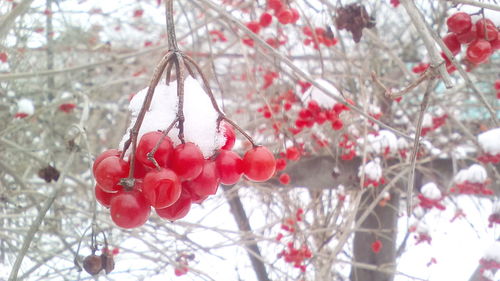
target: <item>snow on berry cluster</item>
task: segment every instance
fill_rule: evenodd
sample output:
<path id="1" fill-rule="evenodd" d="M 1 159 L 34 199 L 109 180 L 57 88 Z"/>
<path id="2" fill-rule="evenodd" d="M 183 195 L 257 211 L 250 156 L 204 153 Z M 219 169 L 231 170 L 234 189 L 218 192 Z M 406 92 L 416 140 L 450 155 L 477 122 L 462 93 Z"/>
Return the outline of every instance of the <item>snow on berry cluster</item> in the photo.
<path id="1" fill-rule="evenodd" d="M 495 241 L 492 245 L 490 245 L 479 262 L 480 264 L 480 271 L 484 277 L 490 276 L 495 274 L 489 274 L 496 271 L 500 269 L 500 243 L 499 241 Z M 485 279 L 488 280 L 494 280 L 492 279 Z"/>
<path id="2" fill-rule="evenodd" d="M 360 166 L 358 174 L 359 177 L 362 177 L 364 174 L 364 187 L 368 187 L 370 186 L 377 187 L 380 185 L 385 184 L 385 180 L 382 174 L 382 170 L 380 158 L 375 158 L 374 160 L 370 161 L 363 166 Z"/>
<path id="3" fill-rule="evenodd" d="M 456 192 L 462 194 L 492 195 L 494 190 L 487 188 L 490 182 L 487 176 L 487 172 L 485 168 L 478 164 L 473 164 L 468 168 L 462 169 L 455 175 L 454 179 L 455 185 L 449 190 L 452 192 Z"/>
<path id="4" fill-rule="evenodd" d="M 303 221 L 303 216 L 304 212 L 302 208 L 298 208 L 296 212 L 295 217 L 286 219 L 281 226 L 281 228 L 285 233 L 279 232 L 276 238 L 276 242 L 284 243 L 284 239 L 289 240 L 286 243 L 286 248 L 278 254 L 278 258 L 283 258 L 286 263 L 293 264 L 294 268 L 299 268 L 302 272 L 306 272 L 306 260 L 312 258 L 312 253 L 306 244 L 299 246 L 295 247 L 296 242 L 298 245 L 296 233 L 299 226 L 298 223 Z"/>
<path id="5" fill-rule="evenodd" d="M 124 228 L 134 228 L 142 225 L 147 221 L 152 206 L 160 217 L 173 221 L 186 216 L 192 203 L 201 203 L 209 196 L 215 194 L 220 183 L 229 185 L 237 183 L 243 174 L 250 180 L 258 182 L 266 181 L 274 175 L 276 164 L 273 154 L 264 146 L 255 146 L 246 152 L 243 158 L 231 150 L 235 142 L 235 133 L 233 127 L 224 121 L 219 123 L 218 116 L 198 82 L 192 78 L 187 78 L 185 82 L 185 97 L 183 110 L 185 118 L 184 127 L 184 143 L 179 138 L 179 128 L 170 126 L 172 130 L 164 131 L 177 119 L 177 100 L 176 83 L 158 85 L 150 108 L 145 115 L 143 125 L 139 131 L 139 139 L 133 158 L 130 154 L 131 148 L 125 154 L 117 149 L 110 149 L 99 155 L 94 162 L 93 171 L 97 183 L 95 187 L 96 200 L 104 206 L 110 208 L 111 217 L 115 224 Z M 137 121 L 147 89 L 137 94 L 130 102 L 130 109 L 132 114 L 131 129 Z M 125 134 L 122 144 L 127 142 L 128 134 Z"/>
<path id="6" fill-rule="evenodd" d="M 489 223 L 489 227 L 493 227 L 494 224 L 500 224 L 500 201 L 499 201 L 495 203 L 493 207 L 493 211 L 490 215 L 488 219 Z"/>
<path id="7" fill-rule="evenodd" d="M 419 202 L 419 206 L 423 208 L 424 209 L 429 209 L 436 208 L 440 210 L 445 210 L 446 207 L 441 203 L 444 197 L 443 196 L 441 192 L 435 183 L 431 182 L 426 184 L 421 188 L 421 192 L 418 196 Z"/>
<path id="8" fill-rule="evenodd" d="M 497 27 L 495 25 L 489 18 L 482 18 L 474 22 L 471 16 L 464 12 L 457 12 L 447 19 L 447 26 L 450 33 L 441 39 L 454 56 L 461 52 L 461 45 L 466 45 L 465 59 L 474 66 L 486 62 L 493 53 L 500 48 L 500 40 Z M 445 55 L 443 55 L 448 71 L 451 72 L 455 70 L 451 63 Z"/>
<path id="9" fill-rule="evenodd" d="M 481 147 L 485 154 L 481 155 L 478 160 L 484 163 L 500 163 L 500 142 L 497 140 L 500 140 L 500 128 L 495 128 L 482 133 L 478 135 L 478 141 Z"/>

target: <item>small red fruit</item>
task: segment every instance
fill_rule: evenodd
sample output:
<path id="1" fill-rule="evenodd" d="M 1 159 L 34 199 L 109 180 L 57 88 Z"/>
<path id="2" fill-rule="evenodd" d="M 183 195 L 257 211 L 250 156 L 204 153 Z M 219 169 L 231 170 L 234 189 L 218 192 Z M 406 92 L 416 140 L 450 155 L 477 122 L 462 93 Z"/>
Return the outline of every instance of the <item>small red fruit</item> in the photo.
<path id="1" fill-rule="evenodd" d="M 279 0 L 269 0 L 268 2 L 268 6 L 271 10 L 272 9 L 276 12 L 277 12 L 282 9 L 283 5 L 281 1 Z"/>
<path id="2" fill-rule="evenodd" d="M 287 164 L 286 160 L 282 158 L 278 158 L 277 160 L 276 158 L 276 171 L 282 171 L 286 169 Z"/>
<path id="3" fill-rule="evenodd" d="M 272 15 L 268 13 L 264 13 L 260 16 L 259 23 L 261 27 L 268 27 L 272 22 Z"/>
<path id="4" fill-rule="evenodd" d="M 293 15 L 291 10 L 287 9 L 284 9 L 280 11 L 277 16 L 278 20 L 280 23 L 285 25 L 291 23 L 293 18 Z"/>
<path id="5" fill-rule="evenodd" d="M 466 57 L 471 63 L 476 64 L 482 63 L 488 59 L 492 52 L 491 44 L 487 41 L 484 39 L 477 39 L 468 46 L 466 53 Z"/>
<path id="6" fill-rule="evenodd" d="M 180 219 L 186 216 L 189 212 L 191 205 L 191 198 L 187 192 L 183 190 L 178 200 L 172 205 L 166 208 L 159 209 L 155 209 L 157 214 L 161 217 L 168 220 L 173 221 Z"/>
<path id="7" fill-rule="evenodd" d="M 99 155 L 96 158 L 93 164 L 93 165 L 92 169 L 94 174 L 97 166 L 101 161 L 110 156 L 115 156 L 120 157 L 121 153 L 122 152 L 117 149 L 110 149 L 103 152 Z"/>
<path id="8" fill-rule="evenodd" d="M 251 30 L 254 33 L 258 34 L 260 30 L 260 26 L 259 22 L 253 21 L 246 23 L 247 28 Z"/>
<path id="9" fill-rule="evenodd" d="M 162 140 L 153 156 L 160 167 L 166 167 L 169 158 L 173 150 L 172 140 L 167 136 L 164 137 L 162 132 L 157 131 L 153 131 L 147 133 L 142 136 L 137 146 L 136 153 L 136 160 L 138 161 L 147 167 L 154 168 L 155 166 L 153 162 L 148 159 L 147 154 L 152 151 L 159 141 Z"/>
<path id="10" fill-rule="evenodd" d="M 279 178 L 280 183 L 284 185 L 288 185 L 290 182 L 290 176 L 286 173 L 282 173 Z"/>
<path id="11" fill-rule="evenodd" d="M 479 20 L 478 20 L 475 25 L 476 27 L 478 38 L 484 39 L 488 41 L 492 41 L 497 39 L 498 37 L 498 31 L 494 23 L 489 19 L 484 18 Z"/>
<path id="12" fill-rule="evenodd" d="M 476 25 L 472 25 L 472 27 L 467 31 L 463 33 L 459 34 L 457 34 L 457 40 L 462 44 L 468 44 L 475 40 L 477 37 Z"/>
<path id="13" fill-rule="evenodd" d="M 298 148 L 294 146 L 290 147 L 286 150 L 286 157 L 287 159 L 292 161 L 296 161 L 300 159 L 301 154 Z"/>
<path id="14" fill-rule="evenodd" d="M 381 241 L 379 240 L 377 240 L 373 242 L 371 246 L 372 247 L 372 251 L 375 253 L 379 253 L 383 245 Z"/>
<path id="15" fill-rule="evenodd" d="M 201 173 L 204 161 L 203 155 L 201 151 L 196 144 L 190 142 L 186 142 L 188 143 L 181 144 L 176 147 L 173 152 L 169 162 L 169 167 L 179 176 L 181 180 L 190 180 L 195 178 Z"/>
<path id="16" fill-rule="evenodd" d="M 155 208 L 165 208 L 175 203 L 178 199 L 181 193 L 181 185 L 180 180 L 176 174 L 172 170 L 164 168 L 159 169 L 161 170 L 154 170 L 146 174 L 144 178 L 142 191 L 145 197 L 148 201 L 151 206 Z"/>
<path id="17" fill-rule="evenodd" d="M 236 153 L 232 151 L 226 150 L 221 150 L 215 161 L 217 169 L 220 175 L 220 183 L 227 185 L 231 185 L 237 183 L 240 179 L 243 172 L 243 168 L 242 166 L 243 162 L 241 157 Z"/>
<path id="18" fill-rule="evenodd" d="M 229 124 L 227 123 L 223 123 L 224 129 L 225 129 L 224 134 L 225 138 L 226 136 L 226 141 L 224 145 L 221 148 L 221 149 L 226 150 L 231 150 L 234 146 L 236 138 L 235 132 L 233 127 Z"/>
<path id="19" fill-rule="evenodd" d="M 137 190 L 131 191 L 120 191 L 111 201 L 110 209 L 111 217 L 114 223 L 118 226 L 124 228 L 133 228 L 141 226 L 146 222 L 149 216 L 151 208 L 147 200 L 141 192 Z"/>
<path id="20" fill-rule="evenodd" d="M 95 178 L 97 182 L 105 192 L 113 192 L 118 191 L 122 187 L 118 185 L 121 179 L 127 177 L 129 172 L 129 163 L 121 159 L 117 156 L 109 156 L 98 163 L 95 169 Z"/>
<path id="21" fill-rule="evenodd" d="M 462 33 L 469 31 L 472 25 L 472 23 L 471 16 L 464 12 L 459 12 L 452 15 L 452 16 L 447 19 L 447 23 L 448 29 L 451 32 L 459 34 Z"/>
<path id="22" fill-rule="evenodd" d="M 109 209 L 112 198 L 117 194 L 115 193 L 113 193 L 105 192 L 97 183 L 95 186 L 95 196 L 97 201 L 103 206 Z"/>
<path id="23" fill-rule="evenodd" d="M 183 189 L 186 189 L 191 195 L 192 199 L 199 198 L 203 198 L 216 193 L 220 180 L 220 174 L 216 166 L 215 161 L 205 160 L 202 171 L 198 177 L 190 181 L 185 182 L 183 185 Z"/>
<path id="24" fill-rule="evenodd" d="M 291 23 L 296 23 L 300 18 L 299 12 L 296 9 L 292 8 L 290 10 L 292 14 Z"/>
<path id="25" fill-rule="evenodd" d="M 443 37 L 442 39 L 445 45 L 446 45 L 453 55 L 457 55 L 460 51 L 461 49 L 461 45 L 457 38 L 457 35 L 454 33 L 450 33 Z"/>
<path id="26" fill-rule="evenodd" d="M 266 181 L 272 177 L 275 171 L 276 166 L 276 162 L 274 156 L 266 147 L 262 146 L 257 146 L 246 152 L 243 158 L 243 169 L 245 176 L 249 179 L 253 181 L 260 182 Z"/>

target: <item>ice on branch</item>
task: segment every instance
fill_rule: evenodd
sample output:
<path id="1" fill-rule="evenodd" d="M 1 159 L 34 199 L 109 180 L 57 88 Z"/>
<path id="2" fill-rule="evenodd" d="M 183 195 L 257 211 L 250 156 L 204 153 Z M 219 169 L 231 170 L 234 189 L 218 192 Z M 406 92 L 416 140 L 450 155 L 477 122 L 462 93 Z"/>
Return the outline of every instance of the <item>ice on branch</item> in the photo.
<path id="1" fill-rule="evenodd" d="M 480 156 L 479 159 L 482 162 L 486 163 L 490 162 L 495 163 L 500 163 L 500 128 L 496 128 L 485 132 L 478 135 L 478 141 L 482 149 L 485 153 L 485 155 Z"/>
<path id="2" fill-rule="evenodd" d="M 316 101 L 321 107 L 328 108 L 332 108 L 337 102 L 331 97 L 319 89 L 313 86 L 308 89 L 301 97 L 301 99 L 304 104 L 308 104 L 312 100 Z M 338 97 L 341 98 L 341 93 L 336 87 L 326 80 L 319 78 L 314 81 L 317 83 L 329 91 L 329 92 Z"/>
<path id="3" fill-rule="evenodd" d="M 488 178 L 486 169 L 482 166 L 478 164 L 474 164 L 467 169 L 463 169 L 458 172 L 454 178 L 455 185 L 451 188 L 450 192 L 457 192 L 463 194 L 475 194 L 492 195 L 494 192 L 486 187 L 490 182 Z"/>
<path id="4" fill-rule="evenodd" d="M 206 159 L 225 144 L 224 129 L 224 125 L 219 132 L 217 126 L 218 114 L 213 107 L 211 101 L 199 82 L 190 76 L 185 79 L 184 88 L 184 136 L 186 142 L 192 142 L 198 145 Z M 178 108 L 177 83 L 173 82 L 168 85 L 163 81 L 157 85 L 150 108 L 146 113 L 145 117 L 138 136 L 138 141 L 146 133 L 151 131 L 164 130 L 176 119 Z M 131 122 L 129 127 L 120 144 L 121 148 L 129 137 L 130 130 L 135 123 L 147 93 L 147 87 L 136 94 L 130 102 L 129 109 L 131 113 Z M 179 130 L 176 125 L 168 134 L 176 146 L 181 143 L 178 137 Z"/>

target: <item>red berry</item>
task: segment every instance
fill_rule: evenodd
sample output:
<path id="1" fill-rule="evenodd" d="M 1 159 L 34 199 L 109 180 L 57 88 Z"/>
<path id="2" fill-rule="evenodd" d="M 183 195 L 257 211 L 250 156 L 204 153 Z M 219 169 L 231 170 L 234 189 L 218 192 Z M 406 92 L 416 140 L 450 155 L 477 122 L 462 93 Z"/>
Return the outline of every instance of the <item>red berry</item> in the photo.
<path id="1" fill-rule="evenodd" d="M 372 247 L 372 251 L 375 253 L 379 253 L 383 245 L 381 241 L 379 240 L 377 240 L 373 242 L 371 246 Z"/>
<path id="2" fill-rule="evenodd" d="M 500 90 L 500 79 L 498 80 L 496 80 L 494 84 L 494 87 L 496 90 Z"/>
<path id="3" fill-rule="evenodd" d="M 196 178 L 183 184 L 183 189 L 187 190 L 191 195 L 192 199 L 206 197 L 212 195 L 216 193 L 220 180 L 220 174 L 216 166 L 215 161 L 205 160 L 201 174 Z"/>
<path id="4" fill-rule="evenodd" d="M 233 127 L 229 124 L 227 123 L 223 123 L 224 129 L 225 129 L 224 134 L 225 138 L 226 136 L 226 141 L 224 145 L 221 148 L 221 149 L 226 150 L 231 150 L 234 146 L 236 138 L 235 132 Z"/>
<path id="5" fill-rule="evenodd" d="M 472 21 L 470 16 L 466 13 L 463 12 L 459 12 L 452 15 L 452 16 L 447 19 L 447 23 L 448 29 L 451 32 L 459 34 L 469 31 L 472 25 Z"/>
<path id="6" fill-rule="evenodd" d="M 264 13 L 260 16 L 259 23 L 261 27 L 268 27 L 272 22 L 272 15 L 268 13 Z"/>
<path id="7" fill-rule="evenodd" d="M 337 130 L 338 130 L 342 129 L 343 125 L 343 122 L 339 119 L 336 120 L 331 123 L 332 129 Z"/>
<path id="8" fill-rule="evenodd" d="M 286 169 L 287 164 L 286 160 L 282 158 L 278 158 L 277 160 L 276 158 L 276 171 L 282 171 Z"/>
<path id="9" fill-rule="evenodd" d="M 118 191 L 122 187 L 118 185 L 121 179 L 127 177 L 129 172 L 129 163 L 121 159 L 117 156 L 109 156 L 101 161 L 97 166 L 95 172 L 95 177 L 97 182 L 101 187 L 104 191 L 111 192 Z"/>
<path id="10" fill-rule="evenodd" d="M 500 49 L 500 36 L 498 36 L 496 40 L 490 41 L 490 43 L 492 48 L 492 52 L 494 52 Z"/>
<path id="11" fill-rule="evenodd" d="M 0 52 L 0 62 L 2 63 L 6 63 L 8 58 L 6 53 L 4 52 Z"/>
<path id="12" fill-rule="evenodd" d="M 298 148 L 293 146 L 293 147 L 288 148 L 286 151 L 286 157 L 287 159 L 292 161 L 296 161 L 300 159 L 301 154 Z"/>
<path id="13" fill-rule="evenodd" d="M 95 171 L 97 166 L 101 161 L 110 156 L 115 156 L 120 157 L 121 153 L 122 152 L 117 149 L 110 149 L 103 152 L 98 156 L 97 157 L 94 162 L 93 165 L 92 169 L 95 176 Z"/>
<path id="14" fill-rule="evenodd" d="M 172 205 L 166 208 L 159 209 L 155 209 L 157 214 L 161 217 L 168 220 L 173 221 L 180 219 L 186 216 L 189 212 L 191 205 L 191 198 L 187 192 L 183 190 L 178 200 Z"/>
<path id="15" fill-rule="evenodd" d="M 498 37 L 498 31 L 495 25 L 491 20 L 483 18 L 483 19 L 478 20 L 475 25 L 476 26 L 477 34 L 478 38 L 487 40 L 488 41 L 492 41 L 497 39 Z"/>
<path id="16" fill-rule="evenodd" d="M 97 183 L 95 186 L 95 196 L 97 201 L 103 206 L 109 209 L 112 198 L 117 194 L 115 193 L 113 193 L 105 192 Z"/>
<path id="17" fill-rule="evenodd" d="M 203 165 L 204 159 L 202 153 L 196 144 L 190 142 L 181 144 L 176 147 L 173 152 L 171 158 L 169 162 L 169 167 L 171 167 L 173 171 L 177 173 L 181 180 L 190 180 L 195 178 L 201 173 Z"/>
<path id="18" fill-rule="evenodd" d="M 284 9 L 280 11 L 277 16 L 278 20 L 280 23 L 285 25 L 291 23 L 292 21 L 293 15 L 291 10 L 288 9 Z"/>
<path id="19" fill-rule="evenodd" d="M 173 148 L 171 139 L 167 136 L 164 137 L 162 132 L 155 131 L 149 132 L 143 135 L 140 140 L 136 150 L 136 160 L 148 167 L 154 168 L 155 166 L 153 162 L 148 159 L 147 154 L 152 151 L 159 141 L 161 140 L 161 142 L 158 147 L 158 148 L 154 154 L 154 158 L 157 162 L 160 167 L 166 167 L 169 158 L 172 152 Z"/>
<path id="20" fill-rule="evenodd" d="M 457 35 L 454 33 L 449 33 L 443 38 L 442 39 L 445 45 L 446 45 L 453 55 L 457 55 L 460 51 L 461 49 L 461 45 L 457 38 Z"/>
<path id="21" fill-rule="evenodd" d="M 243 172 L 242 163 L 242 158 L 236 153 L 232 151 L 225 150 L 221 150 L 219 154 L 216 159 L 216 166 L 219 172 L 220 176 L 220 183 L 227 185 L 231 185 L 237 183 L 240 179 Z"/>
<path id="22" fill-rule="evenodd" d="M 131 191 L 120 191 L 111 201 L 110 209 L 111 217 L 114 223 L 118 226 L 124 228 L 133 228 L 141 226 L 146 222 L 149 216 L 151 208 L 147 200 L 141 192 L 137 190 Z"/>
<path id="23" fill-rule="evenodd" d="M 284 185 L 288 185 L 290 182 L 290 176 L 286 173 L 284 173 L 280 175 L 279 179 L 280 183 Z"/>
<path id="24" fill-rule="evenodd" d="M 159 169 L 161 170 L 154 170 L 146 174 L 144 178 L 142 191 L 145 197 L 148 201 L 151 206 L 155 208 L 165 208 L 175 203 L 179 197 L 181 193 L 181 185 L 180 180 L 176 174 L 172 170 L 164 168 Z"/>
<path id="25" fill-rule="evenodd" d="M 472 25 L 472 27 L 467 31 L 463 33 L 457 34 L 457 40 L 462 44 L 468 44 L 475 40 L 477 37 L 476 25 Z"/>
<path id="26" fill-rule="evenodd" d="M 275 10 L 273 11 L 278 12 L 283 6 L 282 2 L 279 0 L 269 0 L 268 2 L 268 6 L 269 8 Z"/>
<path id="27" fill-rule="evenodd" d="M 243 158 L 243 169 L 245 176 L 249 179 L 253 181 L 260 182 L 266 181 L 272 177 L 275 171 L 276 166 L 276 162 L 274 156 L 266 147 L 262 146 L 257 146 L 246 152 Z"/>
<path id="28" fill-rule="evenodd" d="M 247 28 L 251 30 L 252 32 L 258 34 L 260 30 L 260 26 L 259 22 L 253 21 L 246 23 Z"/>
<path id="29" fill-rule="evenodd" d="M 489 42 L 483 39 L 477 39 L 468 46 L 466 53 L 466 57 L 470 62 L 474 64 L 478 64 L 483 62 L 488 59 L 492 52 L 491 45 Z"/>
<path id="30" fill-rule="evenodd" d="M 300 18 L 299 12 L 296 9 L 292 8 L 290 10 L 292 14 L 291 23 L 296 23 Z"/>

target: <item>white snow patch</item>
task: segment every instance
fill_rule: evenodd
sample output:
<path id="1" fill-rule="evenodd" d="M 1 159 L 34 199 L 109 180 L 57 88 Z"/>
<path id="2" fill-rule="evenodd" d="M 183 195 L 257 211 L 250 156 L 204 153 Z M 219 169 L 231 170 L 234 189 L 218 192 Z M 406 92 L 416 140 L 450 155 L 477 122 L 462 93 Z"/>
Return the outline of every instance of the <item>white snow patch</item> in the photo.
<path id="1" fill-rule="evenodd" d="M 331 97 L 316 87 L 312 86 L 300 97 L 303 103 L 306 104 L 311 100 L 316 101 L 321 107 L 328 108 L 332 108 L 337 102 Z M 335 96 L 342 98 L 340 91 L 333 85 L 328 81 L 320 78 L 313 80 L 317 83 L 323 87 L 329 92 Z"/>
<path id="2" fill-rule="evenodd" d="M 498 262 L 500 262 L 500 241 L 495 241 L 487 248 L 484 254 L 483 258 L 487 260 L 492 260 Z"/>
<path id="3" fill-rule="evenodd" d="M 471 183 L 484 183 L 487 179 L 487 173 L 486 169 L 482 166 L 478 164 L 473 164 L 473 165 L 466 169 L 461 169 L 456 175 L 454 179 L 455 183 L 462 183 L 467 181 Z"/>
<path id="4" fill-rule="evenodd" d="M 433 125 L 433 118 L 431 114 L 427 113 L 425 113 L 423 117 L 422 126 L 422 127 L 427 128 L 431 128 Z"/>
<path id="5" fill-rule="evenodd" d="M 398 138 L 397 143 L 397 148 L 401 150 L 406 149 L 410 147 L 410 145 L 406 139 L 401 137 L 402 138 Z"/>
<path id="6" fill-rule="evenodd" d="M 425 197 L 432 200 L 438 200 L 442 198 L 442 196 L 441 192 L 435 183 L 431 182 L 426 184 L 421 188 L 421 192 L 423 195 Z"/>
<path id="7" fill-rule="evenodd" d="M 375 181 L 379 181 L 382 177 L 382 168 L 380 164 L 380 160 L 379 158 L 375 158 L 375 160 L 368 162 L 364 167 L 360 167 L 358 174 L 361 178 L 364 169 L 364 173 L 367 178 Z"/>
<path id="8" fill-rule="evenodd" d="M 32 100 L 31 99 L 23 98 L 17 102 L 18 109 L 18 113 L 24 113 L 30 115 L 34 114 L 35 108 Z"/>
<path id="9" fill-rule="evenodd" d="M 397 137 L 391 132 L 387 130 L 381 130 L 377 136 L 371 134 L 367 135 L 367 139 L 368 143 L 367 148 L 367 152 L 370 153 L 383 154 L 388 147 L 389 151 L 393 153 L 397 151 L 398 145 Z M 359 146 L 363 146 L 365 142 L 364 139 L 361 138 L 357 140 Z"/>
<path id="10" fill-rule="evenodd" d="M 205 158 L 209 157 L 225 143 L 223 127 L 217 133 L 217 122 L 218 114 L 212 106 L 210 99 L 203 89 L 199 82 L 190 76 L 185 79 L 184 88 L 184 104 L 183 108 L 185 120 L 184 123 L 184 133 L 185 141 L 195 143 L 201 150 Z M 146 133 L 151 131 L 164 130 L 174 121 L 177 115 L 178 102 L 177 91 L 177 83 L 173 82 L 168 85 L 161 81 L 156 88 L 149 111 L 147 111 L 138 136 L 138 141 Z M 129 137 L 129 132 L 135 123 L 147 93 L 148 88 L 145 88 L 135 95 L 130 102 L 129 109 L 131 113 L 131 123 L 120 144 L 120 149 Z M 174 126 L 168 135 L 172 140 L 175 145 L 181 144 L 178 135 L 178 127 Z"/>
<path id="11" fill-rule="evenodd" d="M 482 149 L 487 153 L 492 154 L 490 155 L 495 155 L 500 153 L 500 128 L 496 128 L 487 131 L 478 135 L 478 141 Z"/>

